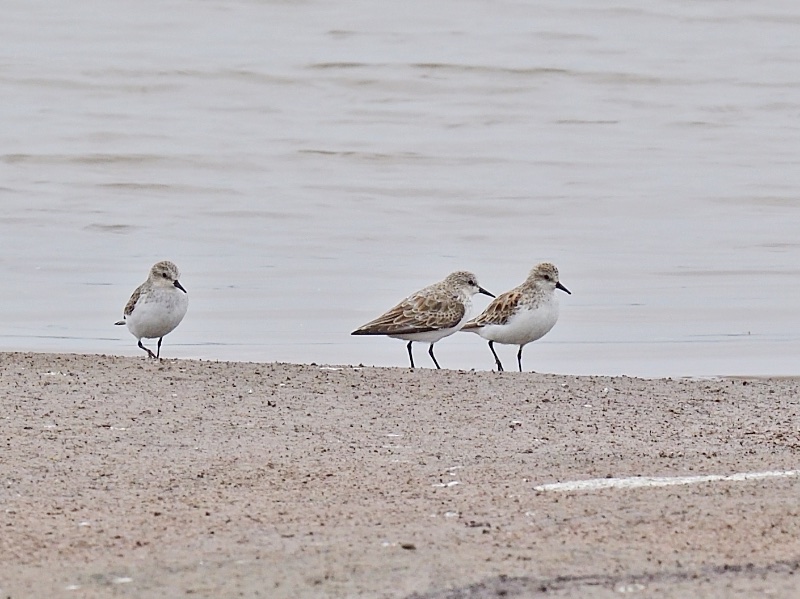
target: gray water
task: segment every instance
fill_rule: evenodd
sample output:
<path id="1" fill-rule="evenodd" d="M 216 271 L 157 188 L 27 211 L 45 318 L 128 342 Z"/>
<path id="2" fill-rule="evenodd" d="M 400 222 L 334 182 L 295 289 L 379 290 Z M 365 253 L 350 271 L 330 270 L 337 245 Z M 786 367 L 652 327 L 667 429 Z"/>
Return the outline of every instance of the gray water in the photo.
<path id="1" fill-rule="evenodd" d="M 800 167 L 800 6 L 794 1 L 488 1 L 155 1 L 54 3 L 42 0 L 5 0 L 0 28 L 0 95 L 3 109 L 0 178 L 0 349 L 144 355 L 124 328 L 113 326 L 130 294 L 157 259 L 175 260 L 190 295 L 189 313 L 181 326 L 164 340 L 164 356 L 235 360 L 407 365 L 403 341 L 352 337 L 348 333 L 408 294 L 460 268 L 475 271 L 482 285 L 497 294 L 519 284 L 536 261 L 551 260 L 574 295 L 561 294 L 561 319 L 548 336 L 525 349 L 526 368 L 544 372 L 688 376 L 727 374 L 797 374 L 800 369 Z M 488 369 L 494 364 L 484 340 L 460 333 L 436 344 L 442 367 Z M 500 354 L 511 367 L 516 347 L 503 347 Z M 416 362 L 430 366 L 421 344 Z"/>

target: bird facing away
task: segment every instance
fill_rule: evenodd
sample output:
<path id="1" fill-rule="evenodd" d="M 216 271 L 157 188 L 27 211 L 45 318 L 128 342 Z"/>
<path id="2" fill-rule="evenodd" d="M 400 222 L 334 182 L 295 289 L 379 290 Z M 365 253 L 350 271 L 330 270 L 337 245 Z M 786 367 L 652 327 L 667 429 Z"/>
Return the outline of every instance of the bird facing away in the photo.
<path id="1" fill-rule="evenodd" d="M 429 353 L 437 369 L 440 368 L 433 351 L 435 342 L 460 330 L 469 317 L 473 296 L 478 293 L 496 297 L 479 285 L 474 274 L 464 271 L 458 271 L 451 274 L 441 281 L 414 293 L 381 316 L 353 331 L 351 335 L 383 335 L 408 341 L 407 347 L 411 368 L 415 368 L 411 344 L 415 341 L 430 342 Z"/>
<path id="2" fill-rule="evenodd" d="M 147 280 L 134 291 L 124 309 L 124 318 L 114 324 L 119 325 L 127 325 L 128 330 L 138 339 L 138 347 L 146 351 L 151 358 L 159 359 L 163 337 L 172 331 L 179 325 L 186 313 L 188 305 L 188 294 L 179 281 L 179 271 L 176 265 L 169 261 L 160 261 L 152 266 Z M 158 338 L 156 355 L 142 344 L 142 338 Z"/>
<path id="3" fill-rule="evenodd" d="M 498 371 L 504 370 L 493 346 L 494 342 L 520 346 L 517 356 L 520 373 L 522 370 L 522 352 L 525 345 L 542 337 L 552 329 L 558 319 L 559 307 L 555 291 L 559 289 L 571 295 L 569 290 L 560 283 L 558 270 L 553 264 L 545 262 L 539 264 L 532 269 L 527 279 L 519 286 L 500 295 L 489 304 L 484 312 L 464 325 L 463 330 L 476 333 L 488 341 L 489 347 L 495 359 Z"/>

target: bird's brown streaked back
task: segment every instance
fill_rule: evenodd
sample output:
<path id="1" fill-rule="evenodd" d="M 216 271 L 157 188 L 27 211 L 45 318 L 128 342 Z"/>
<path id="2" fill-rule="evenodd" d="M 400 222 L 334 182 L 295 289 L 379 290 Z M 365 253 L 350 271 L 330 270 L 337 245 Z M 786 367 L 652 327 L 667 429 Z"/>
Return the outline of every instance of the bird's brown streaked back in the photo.
<path id="1" fill-rule="evenodd" d="M 142 290 L 145 285 L 143 284 L 136 289 L 131 296 L 124 309 L 124 316 L 130 316 L 134 309 L 136 304 L 141 296 Z"/>
<path id="2" fill-rule="evenodd" d="M 499 325 L 506 324 L 511 316 L 515 313 L 522 297 L 522 293 L 519 288 L 515 288 L 496 297 L 481 314 L 465 324 L 462 330 L 469 330 L 488 325 Z"/>
<path id="3" fill-rule="evenodd" d="M 353 331 L 351 335 L 395 335 L 428 332 L 456 327 L 465 315 L 465 306 L 461 300 L 444 290 L 431 291 L 427 288 L 425 293 L 419 292 L 404 300 L 384 314 Z"/>

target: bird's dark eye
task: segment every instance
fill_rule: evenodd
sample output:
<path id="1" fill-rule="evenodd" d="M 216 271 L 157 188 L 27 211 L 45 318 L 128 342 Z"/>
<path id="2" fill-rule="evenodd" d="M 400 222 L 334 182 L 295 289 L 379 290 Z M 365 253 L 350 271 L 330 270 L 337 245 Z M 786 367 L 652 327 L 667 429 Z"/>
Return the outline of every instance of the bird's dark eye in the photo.
<path id="1" fill-rule="evenodd" d="M 162 273 L 162 275 L 164 278 L 168 278 L 168 274 L 166 273 Z"/>

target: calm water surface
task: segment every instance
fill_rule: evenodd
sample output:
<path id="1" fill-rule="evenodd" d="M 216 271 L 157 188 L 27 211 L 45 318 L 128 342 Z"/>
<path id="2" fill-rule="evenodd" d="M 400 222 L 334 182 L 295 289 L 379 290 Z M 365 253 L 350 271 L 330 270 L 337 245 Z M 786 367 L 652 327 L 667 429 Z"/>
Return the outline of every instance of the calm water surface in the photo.
<path id="1" fill-rule="evenodd" d="M 178 264 L 191 299 L 187 319 L 164 343 L 165 356 L 234 360 L 407 365 L 403 341 L 350 337 L 349 332 L 413 291 L 461 268 L 475 271 L 482 285 L 498 294 L 520 283 L 536 261 L 553 260 L 573 295 L 562 295 L 561 321 L 546 338 L 526 348 L 526 366 L 537 371 L 635 375 L 800 374 L 800 6 L 796 2 L 588 1 L 525 2 L 474 0 L 431 2 L 144 1 L 59 3 L 32 0 L 7 0 L 0 23 L 0 90 L 3 98 L 0 195 L 0 350 L 68 351 L 142 355 L 125 329 L 111 326 L 153 262 L 167 257 Z M 443 367 L 489 369 L 494 363 L 484 341 L 461 333 L 436 345 Z M 500 354 L 511 366 L 516 348 L 504 347 Z M 430 365 L 420 344 L 417 363 Z"/>

